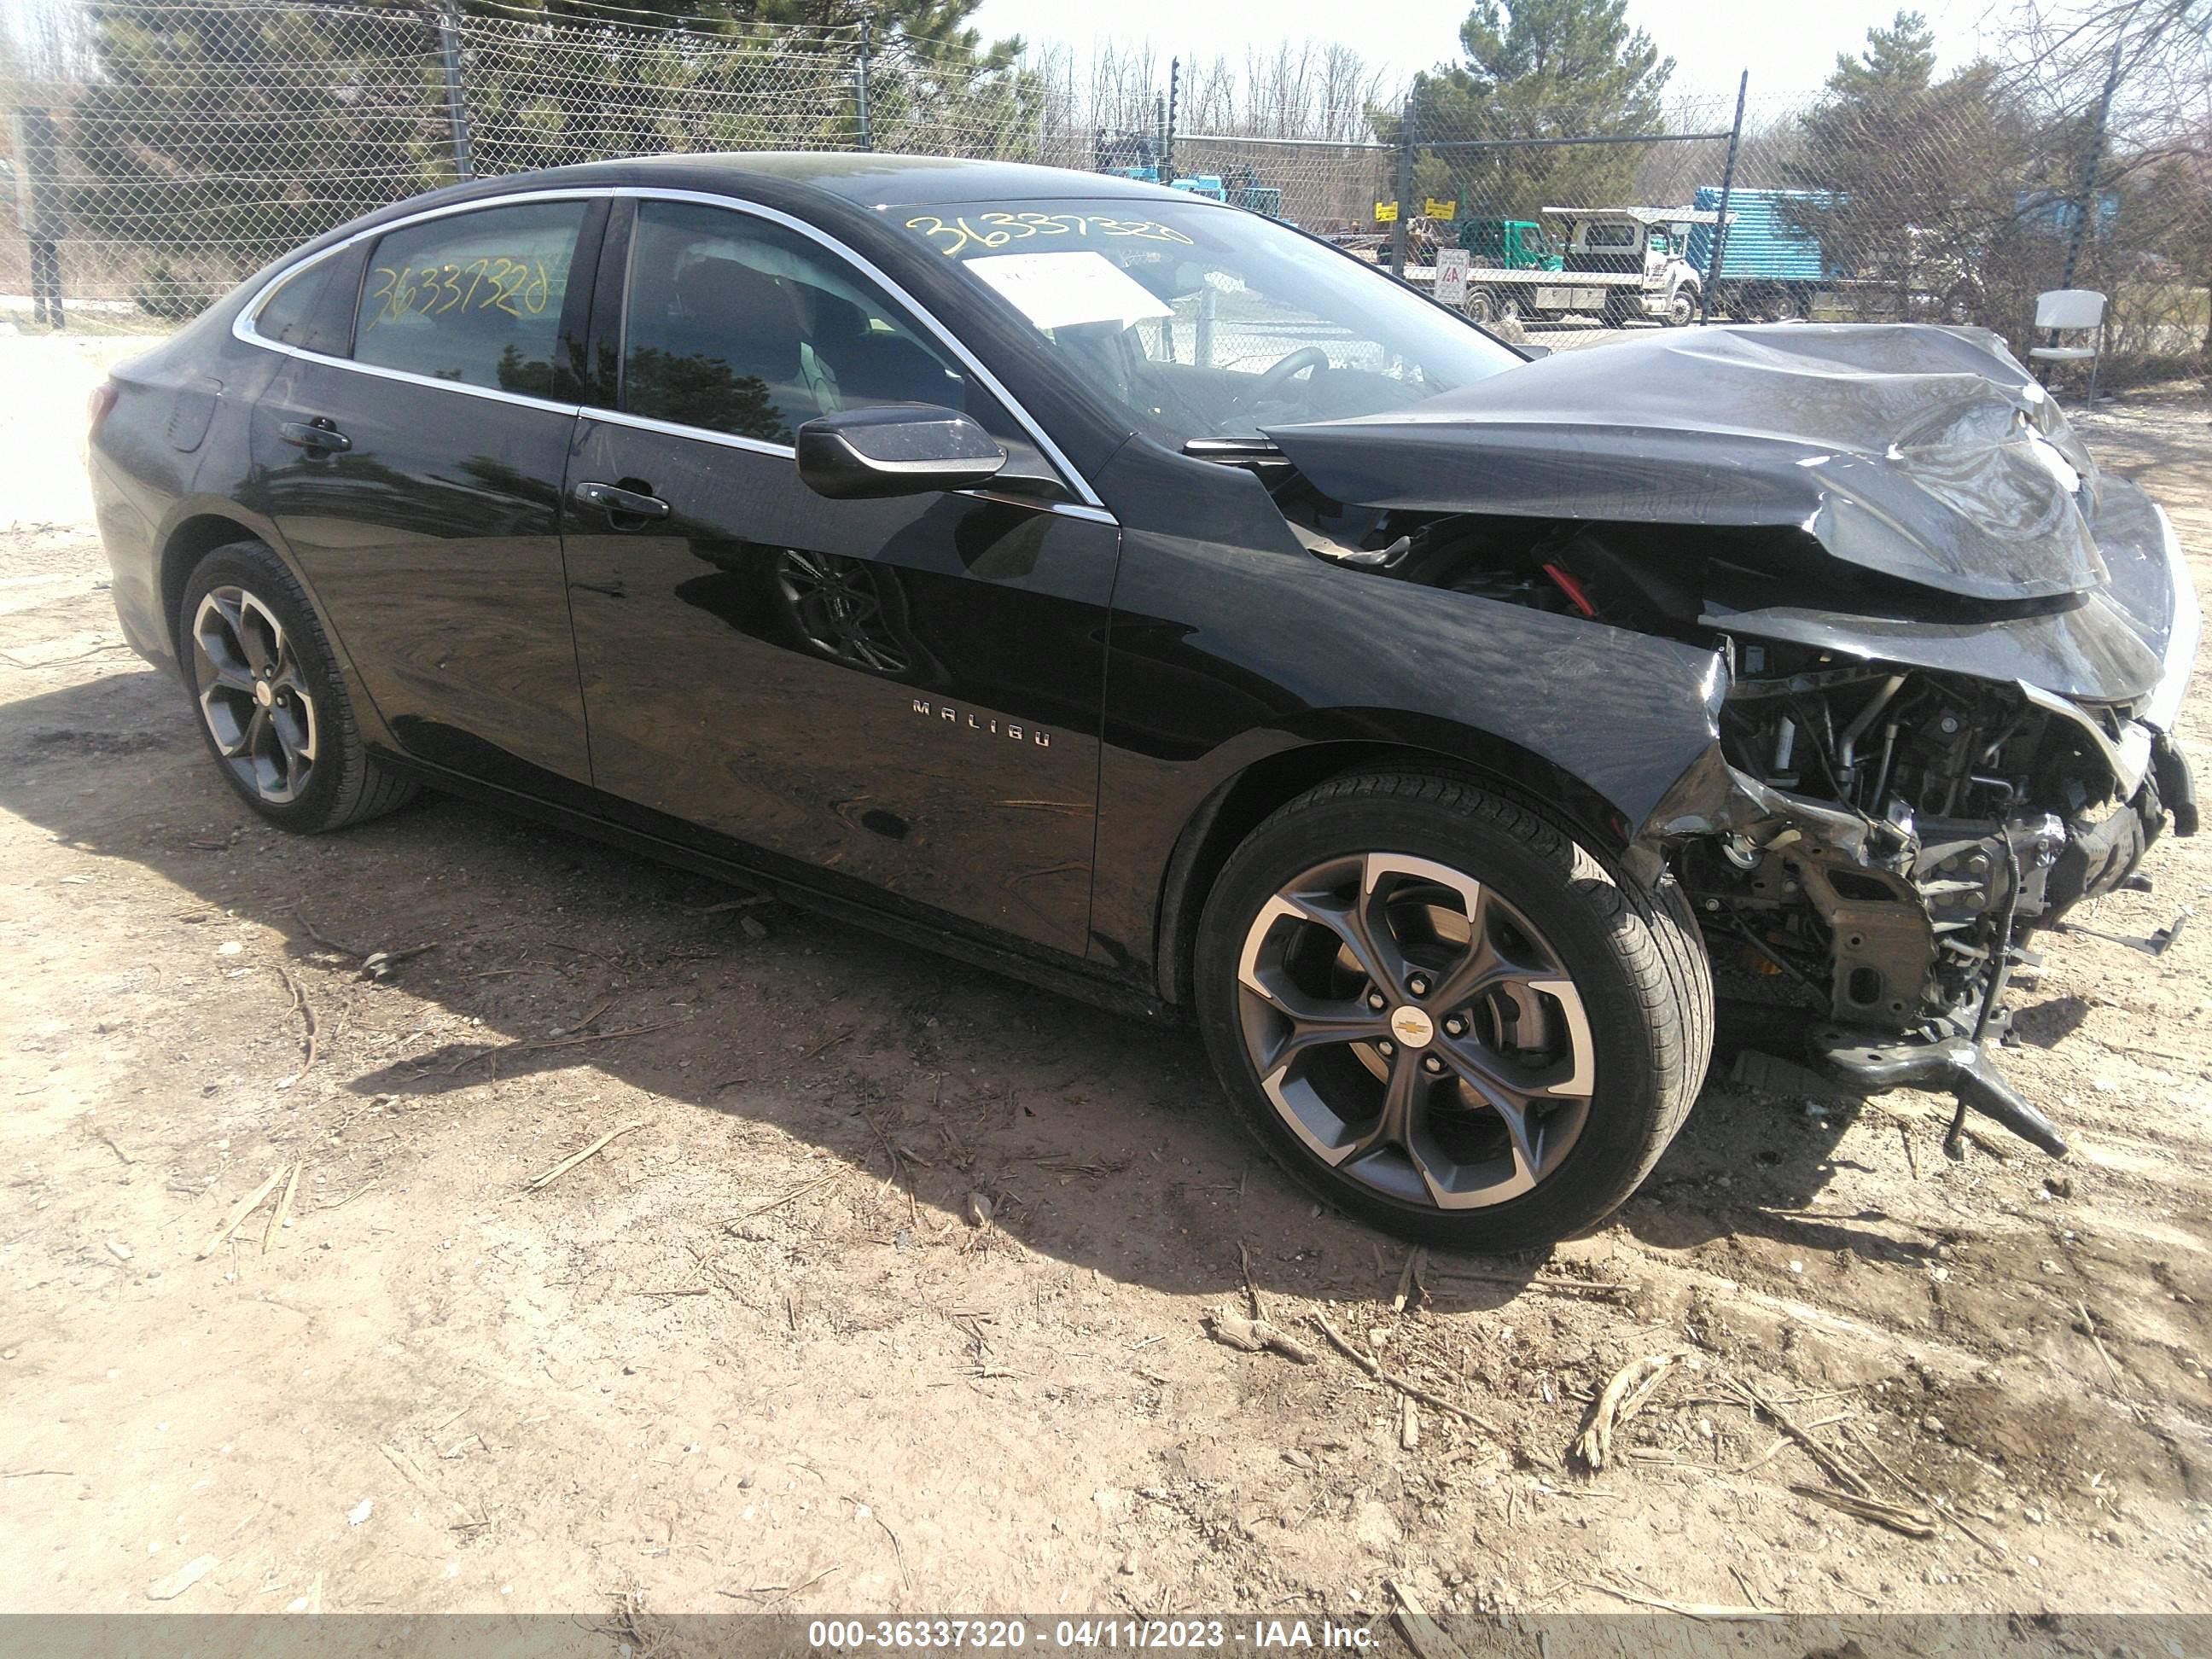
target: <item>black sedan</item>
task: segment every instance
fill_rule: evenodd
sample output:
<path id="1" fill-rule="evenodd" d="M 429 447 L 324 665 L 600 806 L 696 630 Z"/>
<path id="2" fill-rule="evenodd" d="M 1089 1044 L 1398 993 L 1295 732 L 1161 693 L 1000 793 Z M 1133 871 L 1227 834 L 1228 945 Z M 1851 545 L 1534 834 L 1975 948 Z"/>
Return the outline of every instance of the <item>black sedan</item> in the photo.
<path id="1" fill-rule="evenodd" d="M 422 785 L 492 799 L 1090 997 L 1197 1020 L 1236 1110 L 1288 1170 L 1334 1204 L 1407 1235 L 1469 1249 L 1517 1249 L 1592 1223 L 1635 1188 L 1689 1111 L 1711 1053 L 1715 975 L 1790 1003 L 1816 1058 L 1866 1085 L 1937 1081 L 2056 1152 L 2057 1133 L 1990 1068 L 2006 977 L 2034 928 L 2127 878 L 2166 822 L 2196 815 L 2172 728 L 2197 642 L 2197 603 L 2164 515 L 2130 484 L 2100 476 L 2052 402 L 1990 334 L 1912 326 L 1709 328 L 1552 356 L 1511 348 L 1361 261 L 1269 219 L 1152 186 L 1037 167 L 862 156 L 744 155 L 594 165 L 444 190 L 348 224 L 257 276 L 95 395 L 90 465 L 119 614 L 134 647 L 179 674 L 222 775 L 270 820 L 313 833 L 396 808 Z"/>

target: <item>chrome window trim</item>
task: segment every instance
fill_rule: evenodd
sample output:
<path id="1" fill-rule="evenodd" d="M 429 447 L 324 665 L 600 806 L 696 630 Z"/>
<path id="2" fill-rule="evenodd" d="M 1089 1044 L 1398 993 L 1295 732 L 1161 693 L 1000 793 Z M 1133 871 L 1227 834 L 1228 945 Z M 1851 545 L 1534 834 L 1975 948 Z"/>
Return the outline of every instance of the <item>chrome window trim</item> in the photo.
<path id="1" fill-rule="evenodd" d="M 426 222 L 463 213 L 544 201 L 628 198 L 692 202 L 769 221 L 817 243 L 870 278 L 903 307 L 996 398 L 1081 500 L 1077 504 L 1036 503 L 1042 509 L 1118 525 L 1089 482 L 1010 392 L 945 325 L 879 267 L 821 228 L 778 210 L 739 197 L 650 186 L 611 185 L 522 191 L 441 205 L 377 224 L 281 269 L 265 282 L 233 320 L 231 333 L 244 343 L 294 357 L 394 380 L 596 419 L 762 453 L 792 456 L 792 447 L 575 403 L 568 403 L 435 378 L 313 351 L 261 337 L 252 324 L 273 292 L 290 277 L 365 240 Z"/>

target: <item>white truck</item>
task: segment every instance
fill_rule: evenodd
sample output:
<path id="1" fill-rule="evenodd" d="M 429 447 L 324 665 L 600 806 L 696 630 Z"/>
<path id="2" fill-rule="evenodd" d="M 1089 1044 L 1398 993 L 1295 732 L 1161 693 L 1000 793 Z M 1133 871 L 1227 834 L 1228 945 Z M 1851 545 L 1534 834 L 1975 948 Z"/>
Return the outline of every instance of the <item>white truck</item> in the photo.
<path id="1" fill-rule="evenodd" d="M 1536 223 L 1502 219 L 1473 218 L 1461 225 L 1458 248 L 1439 248 L 1436 264 L 1407 267 L 1405 276 L 1481 324 L 1585 315 L 1613 327 L 1642 317 L 1678 327 L 1696 320 L 1702 301 L 1702 278 L 1684 255 L 1691 226 L 1715 224 L 1717 213 L 1687 208 L 1621 207 L 1596 209 L 1547 207 L 1541 213 L 1559 231 L 1556 243 Z M 1448 222 L 1436 226 L 1449 235 Z"/>

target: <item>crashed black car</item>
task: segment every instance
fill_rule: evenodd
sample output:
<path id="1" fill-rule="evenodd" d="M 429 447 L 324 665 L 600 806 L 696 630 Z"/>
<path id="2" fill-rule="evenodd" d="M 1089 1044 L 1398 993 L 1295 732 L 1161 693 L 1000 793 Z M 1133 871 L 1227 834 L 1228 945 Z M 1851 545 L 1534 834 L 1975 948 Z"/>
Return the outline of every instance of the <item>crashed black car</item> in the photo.
<path id="1" fill-rule="evenodd" d="M 1940 1083 L 2057 1152 L 2057 1132 L 1989 1066 L 2008 974 L 2037 930 L 2129 877 L 2166 823 L 2195 828 L 2189 779 L 2170 736 L 2199 630 L 2183 557 L 2159 508 L 2094 465 L 2053 403 L 1990 333 L 1915 326 L 1705 328 L 1538 358 L 1294 228 L 1182 194 L 1042 168 L 863 156 L 747 156 L 602 164 L 463 185 L 360 219 L 277 263 L 113 379 L 96 398 L 90 462 L 121 621 L 138 651 L 179 674 L 222 775 L 276 823 L 325 831 L 396 806 L 420 785 L 486 798 L 1079 994 L 1197 1021 L 1239 1115 L 1318 1194 L 1387 1228 L 1464 1248 L 1519 1248 L 1591 1223 L 1633 1190 L 1689 1111 L 1712 1051 L 1716 961 L 1797 997 L 1810 1053 L 1860 1084 Z"/>

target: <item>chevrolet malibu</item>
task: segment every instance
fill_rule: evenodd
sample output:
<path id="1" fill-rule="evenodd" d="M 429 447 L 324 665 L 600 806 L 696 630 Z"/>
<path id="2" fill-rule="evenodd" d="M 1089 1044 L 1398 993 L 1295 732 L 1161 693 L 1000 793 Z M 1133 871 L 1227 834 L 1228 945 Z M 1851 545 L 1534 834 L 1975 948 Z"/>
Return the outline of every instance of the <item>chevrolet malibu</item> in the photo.
<path id="1" fill-rule="evenodd" d="M 1198 1024 L 1235 1112 L 1292 1175 L 1343 1210 L 1420 1240 L 1492 1251 L 1537 1244 L 1601 1218 L 1637 1187 L 1690 1110 L 1712 1050 L 1714 968 L 1791 1000 L 1812 1058 L 1862 1087 L 1934 1084 L 2057 1153 L 2058 1132 L 1992 1067 L 2008 976 L 2035 931 L 2128 878 L 2163 827 L 2192 831 L 2197 811 L 2172 731 L 2199 632 L 2184 557 L 2160 508 L 2095 465 L 2052 401 L 1990 333 L 1911 325 L 1708 327 L 1553 356 L 1508 345 L 1361 262 L 1267 218 L 1136 183 L 1029 167 L 858 155 L 744 155 L 598 164 L 450 188 L 347 224 L 260 273 L 96 393 L 89 463 L 122 624 L 137 651 L 178 676 L 220 774 L 254 811 L 295 831 L 330 831 L 396 807 L 422 786 L 494 801 L 1072 992 Z"/>

